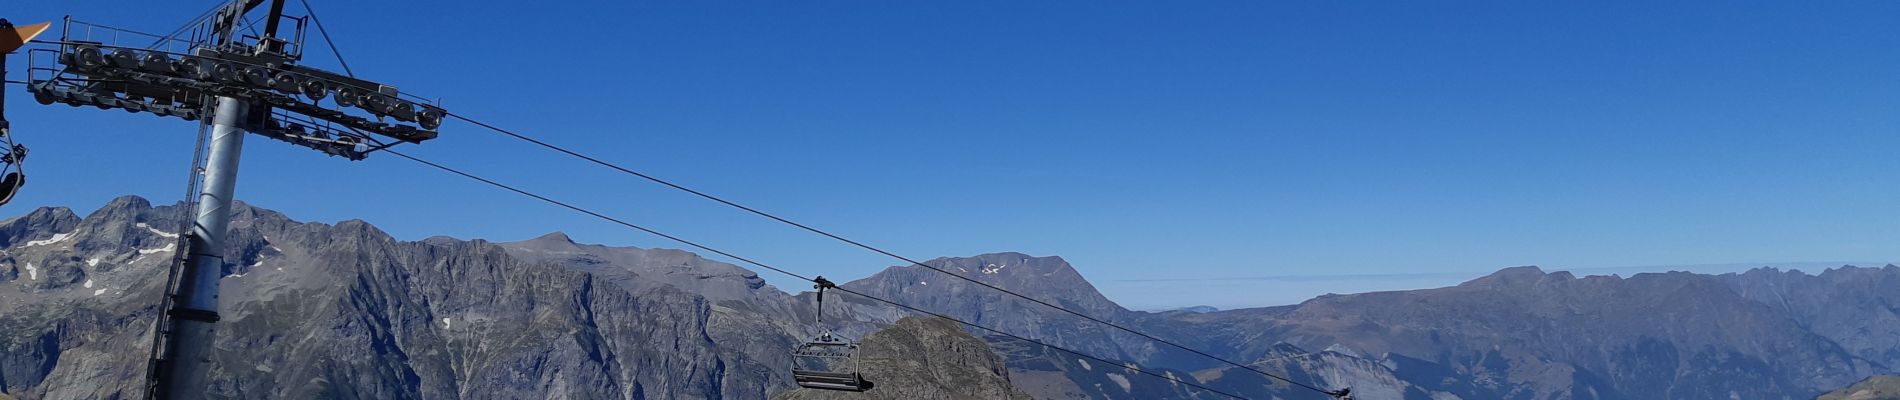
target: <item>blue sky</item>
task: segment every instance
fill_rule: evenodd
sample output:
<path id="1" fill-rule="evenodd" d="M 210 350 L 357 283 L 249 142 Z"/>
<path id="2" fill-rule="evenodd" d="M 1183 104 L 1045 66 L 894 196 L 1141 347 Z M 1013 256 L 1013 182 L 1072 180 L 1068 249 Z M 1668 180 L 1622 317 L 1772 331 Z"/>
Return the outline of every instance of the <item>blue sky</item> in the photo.
<path id="1" fill-rule="evenodd" d="M 1065 256 L 1112 298 L 1132 307 L 1286 304 L 1317 293 L 1393 289 L 1366 275 L 1441 274 L 1472 276 L 1514 264 L 1572 268 L 1838 260 L 1893 261 L 1900 238 L 1900 134 L 1900 3 L 1886 2 L 1300 2 L 714 1 L 700 2 L 318 2 L 317 8 L 358 74 L 443 100 L 450 109 L 918 258 L 1009 251 Z M 405 240 L 433 235 L 517 241 L 559 229 L 586 243 L 673 247 L 678 246 L 388 157 L 353 163 L 255 137 L 247 144 L 237 197 L 314 222 L 362 218 Z M 498 137 L 470 125 L 450 123 L 439 139 L 409 151 L 790 269 L 850 279 L 871 274 L 894 262 Z M 7 214 L 46 204 L 89 210 L 128 192 L 165 202 L 180 198 L 194 125 L 185 121 L 33 103 L 16 85 L 7 87 L 16 136 L 32 147 L 31 182 Z M 213 4 L 199 0 L 172 9 L 148 1 L 10 4 L 5 16 L 19 22 L 75 17 L 145 31 L 166 31 Z M 1220 285 L 1159 279 L 1338 275 L 1332 280 L 1233 280 Z M 335 67 L 328 54 L 312 50 L 306 64 Z M 802 287 L 764 271 L 780 287 Z"/>

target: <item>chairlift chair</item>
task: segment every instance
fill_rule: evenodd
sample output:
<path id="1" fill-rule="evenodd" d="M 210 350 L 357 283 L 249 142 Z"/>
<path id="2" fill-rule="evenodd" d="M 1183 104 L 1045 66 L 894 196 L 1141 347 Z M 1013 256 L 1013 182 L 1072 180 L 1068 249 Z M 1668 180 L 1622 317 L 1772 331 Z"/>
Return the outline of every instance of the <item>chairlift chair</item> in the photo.
<path id="1" fill-rule="evenodd" d="M 0 142 L 4 147 L 0 149 L 0 206 L 10 202 L 25 183 L 23 164 L 28 151 L 26 147 L 14 142 L 4 111 L 4 88 L 0 88 Z M 43 32 L 50 26 L 50 22 L 17 26 L 4 19 L 0 19 L 0 80 L 4 80 L 6 55 L 30 42 L 34 37 Z"/>
<path id="2" fill-rule="evenodd" d="M 7 120 L 0 119 L 0 144 L 5 147 L 0 149 L 0 170 L 5 172 L 0 174 L 0 205 L 4 205 L 10 202 L 26 182 L 23 166 L 28 150 L 25 146 L 13 142 Z"/>
<path id="3" fill-rule="evenodd" d="M 827 390 L 862 392 L 873 388 L 873 383 L 862 378 L 859 368 L 859 344 L 835 334 L 823 325 L 822 308 L 825 290 L 836 288 L 832 283 L 821 276 L 816 278 L 817 300 L 818 309 L 816 320 L 822 331 L 819 335 L 795 348 L 792 352 L 793 361 L 792 374 L 795 382 L 802 387 Z"/>

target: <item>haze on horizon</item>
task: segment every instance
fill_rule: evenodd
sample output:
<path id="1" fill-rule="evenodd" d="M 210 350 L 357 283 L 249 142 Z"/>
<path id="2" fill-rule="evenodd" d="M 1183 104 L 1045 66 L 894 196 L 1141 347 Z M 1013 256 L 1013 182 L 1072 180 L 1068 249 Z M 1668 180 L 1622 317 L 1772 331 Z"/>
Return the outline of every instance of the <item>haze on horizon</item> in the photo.
<path id="1" fill-rule="evenodd" d="M 1438 284 L 1367 276 L 1444 276 L 1451 284 L 1512 265 L 1540 265 L 1547 269 L 1898 259 L 1891 243 L 1900 242 L 1900 179 L 1889 165 L 1900 125 L 1900 27 L 1890 22 L 1900 3 L 1764 4 L 1744 9 L 1713 3 L 1210 4 L 961 2 L 922 8 L 870 2 L 803 4 L 746 1 L 714 4 L 585 2 L 443 8 L 411 3 L 331 5 L 323 11 L 353 68 L 443 99 L 459 111 L 920 259 L 1005 251 L 1064 256 L 1112 298 L 1132 308 L 1285 304 L 1313 294 Z M 582 242 L 674 248 L 672 244 L 385 157 L 352 164 L 263 139 L 249 142 L 237 198 L 310 221 L 367 220 L 405 240 L 440 235 L 510 241 L 563 230 Z M 844 277 L 867 276 L 895 262 L 517 144 L 460 123 L 414 152 L 791 269 Z M 34 106 L 16 93 L 10 113 L 16 135 L 33 146 L 33 180 L 3 215 L 50 205 L 86 210 L 127 192 L 165 203 L 179 196 L 191 146 L 190 124 L 93 110 Z M 184 21 L 202 8 L 107 2 L 22 4 L 8 10 L 15 22 L 74 17 L 149 31 L 170 30 L 148 21 Z M 497 26 L 562 21 L 560 27 L 525 36 L 497 36 Z M 412 24 L 404 14 L 472 24 Z M 1330 281 L 1231 278 L 1344 276 Z M 797 288 L 784 277 L 758 271 L 779 287 Z M 548 78 L 568 70 L 587 84 Z"/>

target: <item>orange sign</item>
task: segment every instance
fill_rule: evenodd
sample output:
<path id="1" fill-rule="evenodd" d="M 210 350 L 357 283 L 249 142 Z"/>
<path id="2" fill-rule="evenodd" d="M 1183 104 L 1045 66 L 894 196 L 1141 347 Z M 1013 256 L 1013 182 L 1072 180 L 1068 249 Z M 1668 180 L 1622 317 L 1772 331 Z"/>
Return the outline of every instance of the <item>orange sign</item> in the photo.
<path id="1" fill-rule="evenodd" d="M 11 29 L 0 29 L 0 53 L 10 53 L 21 47 L 36 36 L 47 30 L 51 24 L 50 22 L 42 22 L 42 23 L 18 26 Z"/>

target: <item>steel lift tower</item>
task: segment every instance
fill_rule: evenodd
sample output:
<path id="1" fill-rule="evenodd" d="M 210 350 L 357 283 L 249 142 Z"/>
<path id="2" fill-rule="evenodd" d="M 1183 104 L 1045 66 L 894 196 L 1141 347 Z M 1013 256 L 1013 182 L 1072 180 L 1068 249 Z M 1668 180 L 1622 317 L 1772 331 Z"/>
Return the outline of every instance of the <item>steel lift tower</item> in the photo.
<path id="1" fill-rule="evenodd" d="M 148 399 L 205 399 L 216 327 L 219 280 L 225 273 L 225 241 L 243 141 L 248 132 L 352 160 L 401 143 L 418 143 L 435 138 L 446 112 L 439 104 L 400 92 L 394 87 L 298 64 L 304 52 L 305 27 L 312 17 L 284 15 L 284 0 L 271 0 L 261 18 L 262 30 L 246 17 L 268 0 L 234 0 L 166 35 L 153 35 L 65 18 L 59 41 L 34 41 L 42 46 L 30 50 L 27 89 L 41 105 L 60 103 L 200 121 L 200 142 L 205 140 L 203 129 L 210 128 L 209 143 L 194 180 L 193 223 L 181 242 L 154 330 L 153 360 L 149 369 Z"/>

